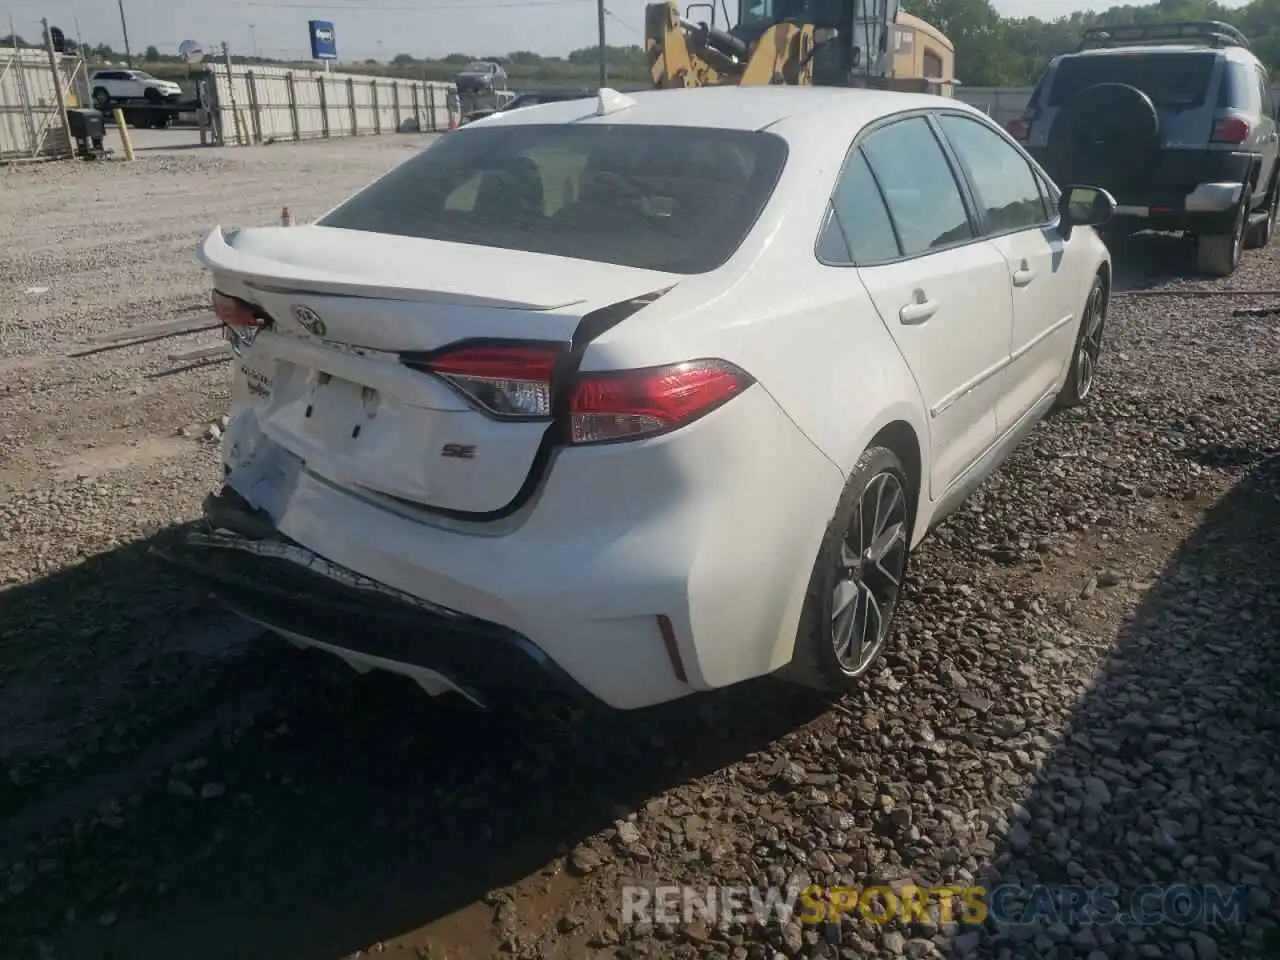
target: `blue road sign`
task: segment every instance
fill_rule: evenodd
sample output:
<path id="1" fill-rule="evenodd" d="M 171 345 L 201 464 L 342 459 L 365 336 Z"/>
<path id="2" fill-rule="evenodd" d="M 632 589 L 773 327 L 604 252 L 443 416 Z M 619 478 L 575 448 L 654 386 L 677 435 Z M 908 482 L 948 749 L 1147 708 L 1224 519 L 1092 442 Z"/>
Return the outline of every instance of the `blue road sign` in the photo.
<path id="1" fill-rule="evenodd" d="M 333 22 L 313 20 L 309 22 L 310 43 L 312 58 L 329 60 L 337 59 L 336 37 Z"/>

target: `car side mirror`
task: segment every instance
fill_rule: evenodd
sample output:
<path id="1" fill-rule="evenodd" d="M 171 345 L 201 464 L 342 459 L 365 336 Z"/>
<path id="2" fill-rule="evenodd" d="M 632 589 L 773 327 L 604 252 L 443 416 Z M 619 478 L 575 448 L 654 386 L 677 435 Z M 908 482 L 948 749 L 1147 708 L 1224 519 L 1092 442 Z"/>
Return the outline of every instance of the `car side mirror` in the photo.
<path id="1" fill-rule="evenodd" d="M 1114 197 L 1105 190 L 1095 187 L 1076 185 L 1065 187 L 1058 203 L 1058 210 L 1060 218 L 1060 229 L 1064 239 L 1069 239 L 1074 226 L 1098 226 L 1110 220 L 1115 214 L 1117 205 Z"/>

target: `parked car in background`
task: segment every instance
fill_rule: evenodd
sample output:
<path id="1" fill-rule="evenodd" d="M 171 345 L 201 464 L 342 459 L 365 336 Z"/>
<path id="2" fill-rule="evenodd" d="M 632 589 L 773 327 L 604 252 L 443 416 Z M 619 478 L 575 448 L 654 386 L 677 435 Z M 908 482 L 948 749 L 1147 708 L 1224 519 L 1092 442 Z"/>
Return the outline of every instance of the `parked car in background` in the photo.
<path id="1" fill-rule="evenodd" d="M 88 77 L 92 101 L 96 109 L 107 111 L 112 105 L 134 101 L 145 101 L 152 104 L 173 104 L 181 99 L 182 89 L 176 82 L 160 79 L 142 71 L 113 69 L 95 71 Z"/>
<path id="2" fill-rule="evenodd" d="M 577 90 L 551 90 L 520 93 L 507 103 L 501 106 L 474 110 L 463 116 L 463 125 L 496 113 L 541 104 L 591 98 L 595 94 L 585 89 Z"/>
<path id="3" fill-rule="evenodd" d="M 1233 274 L 1245 249 L 1266 247 L 1274 232 L 1280 200 L 1277 117 L 1269 72 L 1250 50 L 1248 40 L 1232 26 L 1207 20 L 1088 29 L 1078 52 L 1053 58 L 1037 85 L 1025 113 L 1007 127 L 1059 182 L 1086 182 L 1104 187 L 1118 199 L 1117 228 L 1185 231 L 1196 238 L 1198 269 L 1214 277 Z"/>
<path id="4" fill-rule="evenodd" d="M 481 93 L 505 88 L 507 83 L 507 73 L 500 63 L 492 61 L 475 61 L 466 65 L 455 79 L 455 84 L 460 95 Z"/>
<path id="5" fill-rule="evenodd" d="M 1109 253 L 1093 229 L 1115 209 L 1105 191 L 1077 185 L 1060 190 L 1022 148 L 980 111 L 952 99 L 883 91 L 772 86 L 658 90 L 504 111 L 436 142 L 308 226 L 213 230 L 198 249 L 214 285 L 213 307 L 238 349 L 220 489 L 206 504 L 208 525 L 171 552 L 230 608 L 301 645 L 332 652 L 354 666 L 403 673 L 432 694 L 453 691 L 483 703 L 496 689 L 558 686 L 618 709 L 635 709 L 772 673 L 828 692 L 850 689 L 878 660 L 888 637 L 911 550 L 982 482 L 1053 406 L 1077 406 L 1093 396 L 1112 277 Z"/>

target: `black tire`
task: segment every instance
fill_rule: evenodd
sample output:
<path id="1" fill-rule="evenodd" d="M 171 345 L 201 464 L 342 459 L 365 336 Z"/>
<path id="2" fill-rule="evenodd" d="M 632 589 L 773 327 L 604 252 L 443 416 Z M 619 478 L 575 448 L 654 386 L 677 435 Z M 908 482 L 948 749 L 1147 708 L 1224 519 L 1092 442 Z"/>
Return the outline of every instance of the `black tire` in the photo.
<path id="1" fill-rule="evenodd" d="M 1268 246 L 1275 232 L 1275 227 L 1280 206 L 1280 170 L 1273 176 L 1271 186 L 1267 196 L 1267 201 L 1264 207 L 1267 213 L 1267 218 L 1260 223 L 1246 227 L 1243 243 L 1244 249 L 1260 249 Z"/>
<path id="2" fill-rule="evenodd" d="M 1231 234 L 1205 234 L 1196 236 L 1196 252 L 1197 268 L 1200 272 L 1212 277 L 1223 278 L 1232 276 L 1239 264 L 1244 246 L 1244 238 L 1251 204 L 1243 198 L 1237 207 Z"/>
<path id="3" fill-rule="evenodd" d="M 94 108 L 104 113 L 109 111 L 110 107 L 110 97 L 106 89 L 102 87 L 95 87 L 92 91 L 91 98 Z"/>
<path id="4" fill-rule="evenodd" d="M 849 479 L 825 534 L 811 574 L 791 662 L 779 675 L 782 679 L 837 696 L 852 688 L 880 655 L 892 627 L 892 619 L 910 560 L 910 539 L 915 517 L 916 493 L 899 457 L 887 447 L 871 447 L 862 454 Z M 855 626 L 847 658 L 838 654 L 840 626 Z M 844 603 L 845 617 L 837 618 L 837 603 Z M 852 541 L 856 539 L 860 554 L 854 557 Z M 863 549 L 869 539 L 876 542 L 872 550 Z M 855 649 L 866 640 L 868 644 L 855 656 Z M 860 625 L 856 622 L 861 612 L 864 619 Z M 874 516 L 877 502 L 880 516 Z"/>
<path id="5" fill-rule="evenodd" d="M 1107 286 L 1101 275 L 1095 277 L 1086 301 L 1072 354 L 1070 371 L 1067 380 L 1054 402 L 1057 409 L 1070 409 L 1086 403 L 1095 392 L 1097 368 L 1104 336 L 1109 298 Z"/>
<path id="6" fill-rule="evenodd" d="M 1083 89 L 1061 107 L 1049 131 L 1046 147 L 1046 167 L 1056 181 L 1063 184 L 1092 184 L 1114 189 L 1134 181 L 1148 168 L 1160 144 L 1158 113 L 1150 98 L 1135 87 L 1118 83 L 1102 83 Z"/>

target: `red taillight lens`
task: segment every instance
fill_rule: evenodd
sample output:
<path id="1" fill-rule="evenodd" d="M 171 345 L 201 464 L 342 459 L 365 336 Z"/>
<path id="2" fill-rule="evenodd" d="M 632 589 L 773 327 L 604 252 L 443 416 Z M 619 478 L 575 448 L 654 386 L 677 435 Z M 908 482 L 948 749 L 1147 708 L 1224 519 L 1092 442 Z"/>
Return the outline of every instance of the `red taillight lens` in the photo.
<path id="1" fill-rule="evenodd" d="M 1216 120 L 1214 124 L 1211 137 L 1212 142 L 1237 144 L 1245 141 L 1251 133 L 1251 127 L 1245 120 L 1234 117 Z"/>
<path id="2" fill-rule="evenodd" d="M 585 374 L 579 377 L 570 399 L 570 442 L 580 444 L 638 439 L 664 433 L 685 425 L 707 414 L 744 390 L 754 382 L 750 376 L 733 365 L 721 360 L 699 360 L 656 368 L 629 371 Z"/>
<path id="3" fill-rule="evenodd" d="M 463 346 L 424 360 L 409 363 L 440 377 L 476 405 L 495 415 L 516 418 L 544 418 L 552 415 L 552 371 L 563 350 L 560 345 L 479 345 Z"/>
<path id="4" fill-rule="evenodd" d="M 1031 123 L 1030 118 L 1020 117 L 1009 122 L 1006 126 L 1006 132 L 1017 141 L 1024 142 L 1028 140 L 1030 131 Z"/>
<path id="5" fill-rule="evenodd" d="M 258 315 L 257 309 L 251 304 L 213 289 L 211 293 L 211 303 L 214 314 L 221 323 L 238 333 L 265 326 L 266 321 Z"/>

